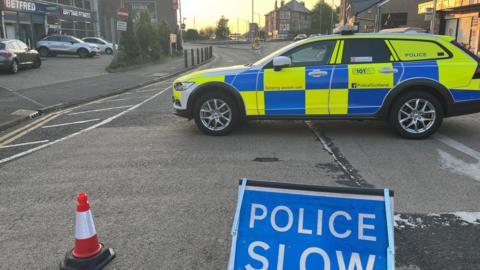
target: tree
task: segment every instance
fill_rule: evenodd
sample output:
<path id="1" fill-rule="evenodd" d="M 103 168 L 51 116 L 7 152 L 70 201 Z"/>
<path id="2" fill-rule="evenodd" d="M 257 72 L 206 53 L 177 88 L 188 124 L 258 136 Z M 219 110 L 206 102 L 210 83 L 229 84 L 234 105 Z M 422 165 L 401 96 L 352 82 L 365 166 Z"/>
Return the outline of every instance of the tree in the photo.
<path id="1" fill-rule="evenodd" d="M 168 54 L 170 50 L 170 35 L 172 31 L 166 22 L 162 20 L 162 21 L 158 23 L 155 27 L 156 36 L 158 43 L 159 44 L 161 48 L 163 53 Z"/>
<path id="2" fill-rule="evenodd" d="M 140 52 L 145 61 L 153 60 L 156 56 L 156 52 L 153 53 L 155 55 L 152 55 L 152 47 L 155 37 L 155 32 L 154 32 L 149 13 L 147 10 L 142 10 L 139 15 L 139 17 L 136 22 L 137 36 L 138 42 L 140 46 Z"/>
<path id="3" fill-rule="evenodd" d="M 185 33 L 184 37 L 186 41 L 187 40 L 198 40 L 199 38 L 199 34 L 197 30 L 195 29 L 188 29 Z"/>
<path id="4" fill-rule="evenodd" d="M 129 16 L 127 23 L 127 31 L 122 34 L 119 44 L 119 51 L 118 56 L 117 63 L 113 63 L 113 66 L 117 64 L 121 66 L 124 65 L 128 65 L 137 64 L 139 60 L 140 52 L 139 46 L 137 38 L 135 34 L 134 25 L 132 16 Z"/>
<path id="5" fill-rule="evenodd" d="M 220 40 L 224 40 L 228 38 L 229 37 L 230 31 L 228 25 L 228 21 L 230 21 L 223 16 L 222 16 L 218 22 L 215 31 L 216 39 Z"/>
<path id="6" fill-rule="evenodd" d="M 335 10 L 328 4 L 323 0 L 321 0 L 316 3 L 312 12 L 312 23 L 310 31 L 312 33 L 328 34 L 332 33 L 335 24 L 339 22 L 338 14 L 336 10 Z M 333 14 L 333 20 L 331 19 Z"/>

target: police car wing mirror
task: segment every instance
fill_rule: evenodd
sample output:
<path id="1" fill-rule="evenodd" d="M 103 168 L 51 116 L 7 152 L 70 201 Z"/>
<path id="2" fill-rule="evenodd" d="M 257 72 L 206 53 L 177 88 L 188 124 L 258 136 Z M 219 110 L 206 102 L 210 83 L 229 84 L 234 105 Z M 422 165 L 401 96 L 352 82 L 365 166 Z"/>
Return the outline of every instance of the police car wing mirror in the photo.
<path id="1" fill-rule="evenodd" d="M 283 68 L 288 67 L 290 67 L 292 63 L 290 58 L 285 56 L 276 56 L 278 57 L 274 57 L 273 62 L 273 66 L 275 71 L 279 71 Z"/>

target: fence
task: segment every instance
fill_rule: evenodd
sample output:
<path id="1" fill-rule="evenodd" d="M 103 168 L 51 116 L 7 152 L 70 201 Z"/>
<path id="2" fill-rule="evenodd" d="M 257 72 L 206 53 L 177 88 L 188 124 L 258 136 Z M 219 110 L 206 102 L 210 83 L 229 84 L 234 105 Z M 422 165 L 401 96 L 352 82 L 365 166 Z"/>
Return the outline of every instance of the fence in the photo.
<path id="1" fill-rule="evenodd" d="M 213 54 L 213 50 L 212 45 L 208 47 L 198 48 L 194 49 L 190 49 L 190 53 L 188 49 L 184 49 L 184 62 L 185 68 L 188 68 L 190 62 L 190 66 L 194 66 L 204 62 L 212 58 Z"/>

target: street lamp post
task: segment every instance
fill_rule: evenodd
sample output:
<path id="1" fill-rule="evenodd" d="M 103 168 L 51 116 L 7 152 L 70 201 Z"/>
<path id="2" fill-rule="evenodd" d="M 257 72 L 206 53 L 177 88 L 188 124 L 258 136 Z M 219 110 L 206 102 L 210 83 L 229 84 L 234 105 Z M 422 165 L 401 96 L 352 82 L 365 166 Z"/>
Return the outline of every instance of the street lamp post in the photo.
<path id="1" fill-rule="evenodd" d="M 432 18 L 431 20 L 430 31 L 431 34 L 434 34 L 435 30 L 436 22 L 436 14 L 437 0 L 433 0 Z"/>

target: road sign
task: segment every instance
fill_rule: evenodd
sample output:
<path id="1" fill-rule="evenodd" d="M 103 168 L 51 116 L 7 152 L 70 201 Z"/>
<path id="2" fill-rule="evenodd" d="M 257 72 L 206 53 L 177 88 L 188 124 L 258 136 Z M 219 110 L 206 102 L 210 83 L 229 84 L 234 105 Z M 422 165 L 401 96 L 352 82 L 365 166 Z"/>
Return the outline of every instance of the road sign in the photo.
<path id="1" fill-rule="evenodd" d="M 129 16 L 129 10 L 126 8 L 118 8 L 117 11 L 117 16 L 119 20 L 123 21 L 127 21 Z"/>
<path id="2" fill-rule="evenodd" d="M 340 188 L 309 186 L 254 181 L 243 179 L 240 185 L 236 212 L 232 229 L 232 242 L 229 266 L 229 270 L 244 269 L 274 269 L 279 270 L 298 269 L 302 270 L 315 269 L 343 270 L 347 269 L 390 270 L 394 267 L 393 210 L 391 202 L 394 193 L 388 190 Z"/>
<path id="3" fill-rule="evenodd" d="M 177 41 L 177 35 L 175 34 L 170 34 L 170 43 L 176 43 Z"/>
<path id="4" fill-rule="evenodd" d="M 117 30 L 120 31 L 127 31 L 127 22 L 118 20 L 117 23 Z"/>
<path id="5" fill-rule="evenodd" d="M 181 24 L 181 29 L 184 30 L 186 29 L 186 24 L 184 23 Z"/>

